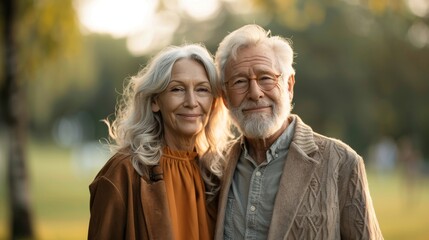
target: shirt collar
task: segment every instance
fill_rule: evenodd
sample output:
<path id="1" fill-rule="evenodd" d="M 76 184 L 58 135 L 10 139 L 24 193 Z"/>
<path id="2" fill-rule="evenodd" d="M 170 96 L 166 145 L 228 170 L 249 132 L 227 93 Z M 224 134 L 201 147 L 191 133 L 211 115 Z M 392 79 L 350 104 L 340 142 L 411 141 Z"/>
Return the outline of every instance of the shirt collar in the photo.
<path id="1" fill-rule="evenodd" d="M 279 138 L 272 144 L 270 148 L 271 152 L 275 152 L 284 150 L 288 150 L 293 138 L 296 121 L 295 118 L 288 118 L 292 120 L 291 121 L 288 126 Z"/>
<path id="2" fill-rule="evenodd" d="M 270 154 L 274 155 L 276 153 L 280 151 L 284 151 L 288 150 L 291 143 L 294 135 L 296 122 L 296 118 L 294 117 L 290 117 L 291 122 L 290 122 L 288 126 L 280 136 L 270 147 L 267 151 L 266 155 Z M 243 136 L 241 139 L 241 147 L 243 151 L 244 156 L 248 156 L 248 151 L 245 139 Z M 267 158 L 269 162 L 271 158 Z"/>

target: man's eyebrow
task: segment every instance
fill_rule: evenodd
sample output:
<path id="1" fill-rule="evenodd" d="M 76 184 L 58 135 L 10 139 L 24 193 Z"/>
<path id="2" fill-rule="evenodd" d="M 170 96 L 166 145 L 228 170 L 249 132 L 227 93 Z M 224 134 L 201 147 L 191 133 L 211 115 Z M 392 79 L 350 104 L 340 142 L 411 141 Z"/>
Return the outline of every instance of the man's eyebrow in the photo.
<path id="1" fill-rule="evenodd" d="M 263 68 L 257 68 L 253 71 L 256 75 L 261 74 L 275 74 L 275 72 L 270 70 L 271 69 Z M 239 72 L 237 73 L 232 75 L 230 78 L 241 77 L 249 77 L 249 74 L 244 72 Z"/>
<path id="2" fill-rule="evenodd" d="M 248 74 L 243 72 L 238 72 L 240 73 L 237 73 L 231 76 L 230 79 L 232 78 L 241 77 L 248 77 L 249 75 Z"/>

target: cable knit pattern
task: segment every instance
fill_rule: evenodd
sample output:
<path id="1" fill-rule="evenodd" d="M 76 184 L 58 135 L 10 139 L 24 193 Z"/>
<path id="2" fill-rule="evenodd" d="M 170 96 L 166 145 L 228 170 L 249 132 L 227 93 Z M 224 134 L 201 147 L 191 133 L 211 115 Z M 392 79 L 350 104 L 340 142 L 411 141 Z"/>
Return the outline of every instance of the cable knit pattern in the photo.
<path id="1" fill-rule="evenodd" d="M 383 239 L 376 217 L 369 191 L 363 159 L 352 149 L 341 141 L 323 136 L 313 132 L 311 128 L 302 122 L 298 116 L 292 115 L 297 121 L 295 132 L 285 164 L 283 173 L 275 202 L 272 219 L 267 239 L 285 239 L 289 240 L 302 239 Z M 240 151 L 237 143 L 232 147 L 229 155 L 230 159 L 225 173 L 219 198 L 219 212 L 215 239 L 223 239 L 223 225 L 228 191 Z"/>
<path id="2" fill-rule="evenodd" d="M 313 132 L 311 128 L 307 125 L 303 124 L 302 120 L 299 118 L 297 118 L 297 122 L 294 135 L 294 139 L 293 140 L 295 144 L 296 144 L 307 154 L 318 150 L 318 146 L 315 143 L 313 139 Z"/>

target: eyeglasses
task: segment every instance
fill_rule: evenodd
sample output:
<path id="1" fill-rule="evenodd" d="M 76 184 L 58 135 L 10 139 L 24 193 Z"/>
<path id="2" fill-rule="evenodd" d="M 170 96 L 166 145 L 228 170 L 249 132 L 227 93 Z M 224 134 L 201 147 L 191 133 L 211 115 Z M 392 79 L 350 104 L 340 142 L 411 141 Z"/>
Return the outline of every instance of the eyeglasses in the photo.
<path id="1" fill-rule="evenodd" d="M 246 93 L 249 89 L 251 79 L 252 80 L 256 80 L 257 83 L 260 88 L 264 91 L 269 91 L 273 89 L 278 83 L 278 78 L 282 77 L 282 73 L 278 75 L 270 73 L 266 73 L 259 75 L 254 78 L 238 77 L 226 82 L 225 83 L 228 89 L 235 92 L 235 93 L 240 94 Z"/>

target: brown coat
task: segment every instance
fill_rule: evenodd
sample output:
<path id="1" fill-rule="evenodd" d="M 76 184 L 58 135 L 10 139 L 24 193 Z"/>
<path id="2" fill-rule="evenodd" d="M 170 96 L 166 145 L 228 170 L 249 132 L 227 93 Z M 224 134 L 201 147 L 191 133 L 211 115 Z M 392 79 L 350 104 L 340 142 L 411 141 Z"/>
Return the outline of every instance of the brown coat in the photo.
<path id="1" fill-rule="evenodd" d="M 268 239 L 276 240 L 281 239 L 383 239 L 377 220 L 369 192 L 363 159 L 349 147 L 340 141 L 328 138 L 313 132 L 311 128 L 303 123 L 297 115 L 291 115 L 297 119 L 294 135 L 285 164 L 274 206 L 270 228 L 268 234 Z M 215 233 L 215 240 L 223 239 L 225 211 L 229 190 L 236 165 L 240 155 L 240 140 L 231 148 L 219 198 L 218 215 Z"/>
<path id="2" fill-rule="evenodd" d="M 91 215 L 88 234 L 88 239 L 125 239 L 129 240 L 140 239 L 154 239 L 164 240 L 173 239 L 172 234 L 173 233 L 168 204 L 165 185 L 160 167 L 154 167 L 147 176 L 141 177 L 135 170 L 132 165 L 130 155 L 116 154 L 106 164 L 101 170 L 89 187 L 91 196 L 90 199 L 90 209 Z M 209 214 L 215 218 L 215 208 L 209 208 Z"/>

